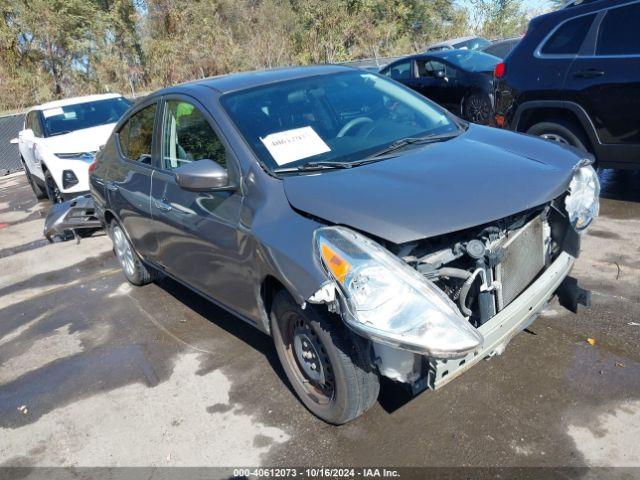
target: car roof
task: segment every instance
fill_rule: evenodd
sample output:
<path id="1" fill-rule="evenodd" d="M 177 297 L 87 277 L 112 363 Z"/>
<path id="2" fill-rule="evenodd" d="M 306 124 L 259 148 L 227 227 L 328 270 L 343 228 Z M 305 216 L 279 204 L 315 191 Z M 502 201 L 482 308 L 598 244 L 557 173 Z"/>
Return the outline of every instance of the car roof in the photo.
<path id="1" fill-rule="evenodd" d="M 444 41 L 428 45 L 427 49 L 428 48 L 438 47 L 443 46 L 450 46 L 463 42 L 477 38 L 482 38 L 474 34 L 474 36 L 459 37 L 457 38 L 451 39 Z"/>
<path id="2" fill-rule="evenodd" d="M 400 58 L 380 69 L 380 72 L 387 71 L 395 66 L 399 63 L 427 58 L 436 58 L 446 62 L 453 63 L 447 58 L 457 53 L 474 54 L 480 54 L 486 56 L 493 56 L 483 51 L 463 49 L 454 49 L 452 50 L 436 51 L 421 53 Z"/>
<path id="3" fill-rule="evenodd" d="M 454 50 L 449 50 L 430 52 L 424 53 L 416 56 L 416 58 L 425 57 L 430 57 L 439 58 L 447 61 L 449 57 L 458 53 L 473 54 L 471 55 L 477 54 L 488 55 L 484 52 L 479 50 L 459 49 L 452 49 Z"/>
<path id="4" fill-rule="evenodd" d="M 315 66 L 292 67 L 285 67 L 263 70 L 229 74 L 192 81 L 155 92 L 158 94 L 163 94 L 191 87 L 206 87 L 217 91 L 221 94 L 252 88 L 284 81 L 315 76 L 333 74 L 342 72 L 357 71 L 362 71 L 353 67 L 341 65 L 313 65 Z"/>
<path id="5" fill-rule="evenodd" d="M 492 46 L 496 45 L 510 42 L 514 42 L 522 40 L 523 36 L 517 36 L 513 37 L 505 38 L 493 40 L 491 44 L 484 48 L 489 48 Z"/>
<path id="6" fill-rule="evenodd" d="M 44 110 L 48 109 L 61 107 L 83 103 L 121 97 L 121 94 L 113 93 L 107 94 L 97 94 L 84 96 L 74 97 L 48 102 L 33 107 L 28 111 L 39 110 Z"/>

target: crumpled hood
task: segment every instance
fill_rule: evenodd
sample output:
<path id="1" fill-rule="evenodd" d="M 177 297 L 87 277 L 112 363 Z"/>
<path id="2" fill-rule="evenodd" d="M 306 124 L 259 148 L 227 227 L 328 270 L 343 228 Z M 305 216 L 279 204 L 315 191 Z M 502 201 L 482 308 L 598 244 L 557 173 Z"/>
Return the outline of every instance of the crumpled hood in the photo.
<path id="1" fill-rule="evenodd" d="M 93 152 L 98 150 L 101 146 L 105 145 L 116 124 L 112 123 L 84 129 L 77 130 L 67 134 L 48 137 L 43 142 L 47 149 L 52 153 L 72 153 Z"/>
<path id="2" fill-rule="evenodd" d="M 283 179 L 286 195 L 292 207 L 334 224 L 345 225 L 397 244 L 441 235 L 484 224 L 543 204 L 561 195 L 568 187 L 575 165 L 585 156 L 575 150 L 544 140 L 491 128 L 471 125 L 468 131 L 456 139 L 403 152 L 400 156 L 372 164 L 346 170 L 338 170 L 309 175 L 290 176 Z"/>

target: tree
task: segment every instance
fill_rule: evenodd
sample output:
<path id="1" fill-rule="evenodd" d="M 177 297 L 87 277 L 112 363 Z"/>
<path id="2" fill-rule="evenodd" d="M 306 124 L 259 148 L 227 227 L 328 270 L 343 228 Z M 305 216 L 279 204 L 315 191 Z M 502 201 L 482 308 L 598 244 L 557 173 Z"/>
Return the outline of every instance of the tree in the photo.
<path id="1" fill-rule="evenodd" d="M 516 36 L 522 34 L 526 29 L 528 21 L 522 0 L 470 0 L 472 21 L 475 25 L 475 31 L 480 34 L 488 38 L 502 38 Z"/>

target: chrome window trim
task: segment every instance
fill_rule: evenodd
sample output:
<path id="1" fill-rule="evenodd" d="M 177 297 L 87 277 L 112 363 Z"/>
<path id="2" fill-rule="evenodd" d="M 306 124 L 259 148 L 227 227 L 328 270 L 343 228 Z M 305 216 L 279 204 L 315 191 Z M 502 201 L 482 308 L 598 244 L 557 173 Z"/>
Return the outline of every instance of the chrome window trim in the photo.
<path id="1" fill-rule="evenodd" d="M 595 15 L 594 23 L 591 27 L 592 29 L 597 21 L 598 23 L 598 28 L 606 13 L 599 20 L 598 16 L 604 12 L 640 3 L 640 0 L 633 0 L 623 4 L 610 7 L 605 7 L 582 14 L 570 17 L 566 19 L 555 27 L 540 43 L 534 51 L 534 57 L 541 59 L 570 59 L 583 58 L 587 59 L 602 58 L 640 58 L 640 54 L 624 55 L 595 55 L 580 55 L 580 53 L 572 54 L 543 54 L 542 50 L 551 37 L 563 26 L 567 23 L 578 18 L 591 15 Z M 587 40 L 588 32 L 583 42 Z"/>

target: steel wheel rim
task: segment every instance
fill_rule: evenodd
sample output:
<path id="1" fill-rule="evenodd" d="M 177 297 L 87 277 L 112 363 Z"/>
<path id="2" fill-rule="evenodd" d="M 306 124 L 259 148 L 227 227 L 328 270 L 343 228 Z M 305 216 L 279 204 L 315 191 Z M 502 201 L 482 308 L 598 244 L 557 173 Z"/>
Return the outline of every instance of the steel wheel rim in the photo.
<path id="1" fill-rule="evenodd" d="M 540 135 L 541 138 L 566 145 L 571 145 L 569 141 L 561 135 L 553 133 L 547 133 Z"/>
<path id="2" fill-rule="evenodd" d="M 327 353 L 318 336 L 305 319 L 301 316 L 294 312 L 288 312 L 284 320 L 283 337 L 285 352 L 285 360 L 293 373 L 295 379 L 302 388 L 307 396 L 317 404 L 326 405 L 330 403 L 335 394 L 335 380 L 332 368 Z M 310 363 L 315 363 L 316 370 L 310 368 Z M 309 357 L 310 352 L 315 357 Z M 302 356 L 306 351 L 307 357 Z"/>
<path id="3" fill-rule="evenodd" d="M 124 271 L 129 277 L 133 277 L 135 268 L 133 254 L 131 248 L 120 227 L 114 227 L 114 245 L 117 257 Z"/>

